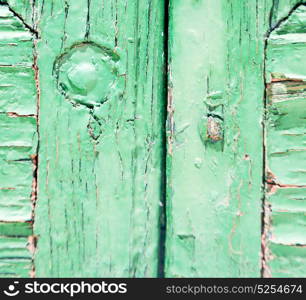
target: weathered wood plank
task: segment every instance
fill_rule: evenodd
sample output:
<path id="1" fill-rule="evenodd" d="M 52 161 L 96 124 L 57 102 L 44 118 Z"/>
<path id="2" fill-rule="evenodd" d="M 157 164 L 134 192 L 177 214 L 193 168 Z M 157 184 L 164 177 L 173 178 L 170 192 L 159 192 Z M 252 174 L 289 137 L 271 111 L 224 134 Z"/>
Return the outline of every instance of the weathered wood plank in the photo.
<path id="1" fill-rule="evenodd" d="M 0 95 L 1 99 L 0 106 L 0 110 L 3 112 L 13 112 L 19 115 L 35 115 L 37 111 L 36 104 L 36 98 L 37 98 L 35 82 L 33 79 L 35 76 L 33 68 L 23 67 L 14 67 L 11 66 L 7 67 L 0 67 Z"/>
<path id="2" fill-rule="evenodd" d="M 35 73 L 33 68 L 34 62 L 34 56 L 33 52 L 34 38 L 33 33 L 19 16 L 12 8 L 1 2 L 0 7 L 0 122 L 1 131 L 0 142 L 0 277 L 29 277 L 32 269 L 32 255 L 29 249 L 32 232 L 31 226 L 34 194 L 33 195 L 34 169 L 33 160 L 37 151 L 37 124 L 36 115 L 37 111 Z M 25 12 L 20 8 L 19 12 Z"/>
<path id="3" fill-rule="evenodd" d="M 8 222 L 6 223 L 0 222 L 0 277 L 29 277 L 32 270 L 32 255 L 30 250 L 29 252 L 29 246 L 31 243 L 28 238 L 32 235 L 32 224 L 23 222 Z M 2 196 L 0 199 L 2 200 Z"/>
<path id="4" fill-rule="evenodd" d="M 306 55 L 306 5 L 300 5 L 294 10 L 271 32 L 267 41 L 266 60 L 267 105 L 268 115 L 266 134 L 266 156 L 267 160 L 266 169 L 267 176 L 266 226 L 267 244 L 266 255 L 265 276 L 288 277 L 305 277 L 306 237 L 305 231 L 306 223 L 305 189 L 306 185 L 305 166 L 305 151 L 306 85 L 306 69 L 303 61 Z"/>
<path id="5" fill-rule="evenodd" d="M 141 277 L 156 276 L 158 267 L 159 221 L 161 194 L 161 178 L 163 122 L 163 109 L 165 100 L 163 96 L 163 39 L 164 1 L 142 1 L 55 0 L 51 1 L 36 1 L 37 23 L 41 39 L 38 44 L 38 63 L 40 71 L 40 144 L 39 167 L 39 191 L 34 229 L 38 239 L 35 261 L 36 276 L 91 276 L 114 276 Z"/>
<path id="6" fill-rule="evenodd" d="M 168 181 L 167 236 L 166 276 L 221 277 L 260 277 L 260 255 L 262 180 L 262 137 L 263 93 L 264 89 L 263 74 L 264 37 L 268 25 L 269 1 L 197 1 L 173 0 L 171 4 L 170 48 L 169 125 L 168 165 L 169 173 Z"/>
<path id="7" fill-rule="evenodd" d="M 0 216 L 0 221 L 28 221 L 32 219 L 32 206 L 31 199 L 33 176 L 33 166 L 31 160 L 27 161 L 11 162 L 6 162 L 5 160 L 1 160 L 1 170 L 0 175 L 2 180 L 1 185 L 0 193 L 1 199 L 0 207 L 1 211 Z"/>
<path id="8" fill-rule="evenodd" d="M 263 165 L 263 138 L 264 90 L 265 36 L 299 1 L 272 1 L 267 0 L 249 1 L 171 1 L 170 16 L 170 49 L 168 151 L 167 249 L 166 264 L 166 276 L 251 276 L 260 277 L 262 252 L 260 248 L 261 222 L 261 209 L 263 194 L 262 183 Z M 287 166 L 280 166 L 284 171 Z"/>

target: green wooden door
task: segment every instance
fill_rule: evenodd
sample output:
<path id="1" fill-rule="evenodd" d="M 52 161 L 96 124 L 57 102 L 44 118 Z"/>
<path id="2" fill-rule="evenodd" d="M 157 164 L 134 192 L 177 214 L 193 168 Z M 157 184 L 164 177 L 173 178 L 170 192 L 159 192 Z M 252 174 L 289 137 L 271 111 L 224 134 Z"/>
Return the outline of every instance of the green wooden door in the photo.
<path id="1" fill-rule="evenodd" d="M 303 59 L 305 50 L 306 6 L 297 0 L 55 0 L 0 0 L 0 120 L 1 124 L 0 155 L 0 277 L 248 277 L 305 276 L 305 191 L 304 168 L 305 70 Z"/>

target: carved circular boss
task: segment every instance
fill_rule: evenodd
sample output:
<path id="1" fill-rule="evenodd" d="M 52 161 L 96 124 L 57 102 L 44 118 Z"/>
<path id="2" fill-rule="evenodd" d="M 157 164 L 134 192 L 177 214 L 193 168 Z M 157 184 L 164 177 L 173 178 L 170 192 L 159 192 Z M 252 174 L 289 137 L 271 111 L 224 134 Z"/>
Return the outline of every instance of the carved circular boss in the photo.
<path id="1" fill-rule="evenodd" d="M 74 103 L 84 105 L 91 108 L 100 104 L 106 101 L 112 89 L 115 85 L 116 78 L 118 74 L 116 63 L 119 59 L 118 55 L 109 49 L 90 42 L 85 42 L 73 46 L 69 50 L 58 57 L 54 65 L 54 71 L 57 81 L 57 86 L 60 92 L 68 99 Z"/>

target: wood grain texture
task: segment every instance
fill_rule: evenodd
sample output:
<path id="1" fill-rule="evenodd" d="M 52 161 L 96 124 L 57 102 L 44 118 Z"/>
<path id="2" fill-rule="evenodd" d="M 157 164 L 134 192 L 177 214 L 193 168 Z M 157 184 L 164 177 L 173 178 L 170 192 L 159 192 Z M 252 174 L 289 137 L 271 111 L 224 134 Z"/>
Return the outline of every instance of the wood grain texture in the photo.
<path id="1" fill-rule="evenodd" d="M 306 5 L 299 5 L 285 19 L 281 21 L 268 37 L 266 55 L 267 111 L 266 156 L 267 162 L 266 166 L 267 194 L 267 222 L 266 226 L 267 236 L 267 241 L 265 275 L 276 277 L 305 277 L 306 233 L 305 235 L 306 217 L 305 194 L 306 181 L 305 172 L 305 127 L 306 107 L 305 103 L 306 97 L 306 69 L 303 63 L 306 53 Z"/>
<path id="2" fill-rule="evenodd" d="M 37 150 L 37 127 L 36 112 L 37 114 L 35 75 L 33 67 L 34 61 L 33 49 L 34 39 L 32 32 L 17 13 L 8 4 L 0 3 L 0 116 L 1 135 L 0 140 L 0 266 L 0 277 L 29 277 L 32 269 L 32 255 L 29 249 L 32 238 L 33 183 L 35 167 L 33 163 Z M 24 12 L 21 8 L 20 13 Z"/>
<path id="3" fill-rule="evenodd" d="M 306 6 L 300 0 L 170 0 L 168 97 L 167 148 L 167 169 L 164 171 L 164 110 L 166 103 L 164 92 L 164 29 L 166 1 L 124 0 L 9 0 L 0 2 L 0 167 L 0 277 L 26 277 L 31 276 L 42 277 L 157 277 L 165 258 L 165 277 L 305 277 L 305 203 L 304 136 L 306 76 L 303 60 L 306 53 Z M 163 184 L 165 171 L 167 176 L 166 206 L 167 228 L 164 254 L 160 218 L 163 214 L 164 188 Z M 38 200 L 36 207 L 36 158 L 39 140 Z M 32 253 L 34 246 L 33 223 L 38 242 L 33 262 Z"/>
<path id="4" fill-rule="evenodd" d="M 297 1 L 270 1 L 266 0 L 246 1 L 172 0 L 170 10 L 170 57 L 168 125 L 168 176 L 166 266 L 166 276 L 223 277 L 259 277 L 261 273 L 261 233 L 263 189 L 263 128 L 265 81 L 264 83 L 265 39 L 268 32 L 293 8 Z"/>
<path id="5" fill-rule="evenodd" d="M 37 47 L 40 85 L 40 125 L 39 188 L 34 229 L 38 239 L 35 261 L 36 276 L 65 277 L 102 277 L 157 277 L 159 238 L 159 218 L 161 207 L 161 176 L 164 104 L 163 39 L 164 1 L 142 1 L 60 0 L 40 1 L 35 3 L 37 28 L 41 37 Z"/>

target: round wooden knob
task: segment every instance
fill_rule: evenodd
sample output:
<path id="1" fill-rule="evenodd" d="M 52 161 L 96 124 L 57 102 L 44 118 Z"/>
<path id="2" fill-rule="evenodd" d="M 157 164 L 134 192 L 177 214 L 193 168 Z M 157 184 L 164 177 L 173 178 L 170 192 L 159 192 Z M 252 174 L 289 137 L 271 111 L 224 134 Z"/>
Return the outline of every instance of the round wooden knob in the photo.
<path id="1" fill-rule="evenodd" d="M 112 51 L 93 43 L 82 43 L 72 47 L 66 52 L 59 57 L 56 61 L 54 70 L 58 88 L 60 92 L 64 95 L 66 99 L 70 100 L 74 103 L 84 105 L 88 107 L 93 107 L 106 101 L 113 88 L 115 88 L 115 83 L 117 72 L 116 64 L 118 60 L 115 55 L 111 55 Z"/>
<path id="2" fill-rule="evenodd" d="M 96 86 L 99 78 L 99 74 L 97 69 L 95 65 L 89 62 L 84 62 L 74 66 L 68 71 L 67 75 L 72 88 L 76 91 L 79 91 L 83 93 L 87 93 L 95 89 Z"/>

